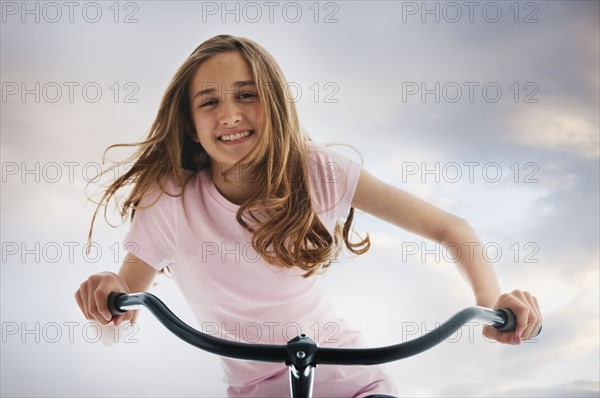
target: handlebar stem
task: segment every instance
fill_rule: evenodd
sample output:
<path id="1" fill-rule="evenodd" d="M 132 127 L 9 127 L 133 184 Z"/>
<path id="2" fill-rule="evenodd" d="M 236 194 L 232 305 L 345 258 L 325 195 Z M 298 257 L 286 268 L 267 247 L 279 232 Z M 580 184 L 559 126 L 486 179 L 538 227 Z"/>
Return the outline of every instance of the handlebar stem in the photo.
<path id="1" fill-rule="evenodd" d="M 290 389 L 291 397 L 298 398 L 308 398 L 312 397 L 313 388 L 314 380 L 314 373 L 315 367 L 311 366 L 307 366 L 302 370 L 297 369 L 294 364 L 288 365 L 289 373 Z"/>
<path id="2" fill-rule="evenodd" d="M 312 396 L 312 392 L 314 375 L 314 369 L 316 366 L 316 354 L 318 347 L 317 343 L 304 334 L 302 334 L 287 342 L 287 350 L 289 357 L 285 364 L 289 367 L 290 381 L 290 385 L 292 397 L 298 397 L 307 398 Z"/>

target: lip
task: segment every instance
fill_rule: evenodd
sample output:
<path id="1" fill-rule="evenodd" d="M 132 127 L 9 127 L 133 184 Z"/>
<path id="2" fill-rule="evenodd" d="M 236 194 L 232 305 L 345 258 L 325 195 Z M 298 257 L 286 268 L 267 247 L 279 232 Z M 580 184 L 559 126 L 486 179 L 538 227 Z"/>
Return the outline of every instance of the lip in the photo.
<path id="1" fill-rule="evenodd" d="M 216 138 L 217 138 L 219 141 L 222 136 L 239 133 L 247 131 L 254 131 L 253 129 L 249 128 L 237 128 L 239 129 L 234 129 L 223 131 L 222 133 L 218 134 Z"/>
<path id="2" fill-rule="evenodd" d="M 217 140 L 220 144 L 229 145 L 234 145 L 242 143 L 248 140 L 254 136 L 255 130 L 250 128 L 243 128 L 241 129 L 235 129 L 229 130 L 217 136 Z M 246 131 L 251 131 L 251 133 L 247 136 L 243 138 L 237 140 L 231 141 L 224 141 L 219 138 L 223 136 L 231 134 L 241 133 Z"/>

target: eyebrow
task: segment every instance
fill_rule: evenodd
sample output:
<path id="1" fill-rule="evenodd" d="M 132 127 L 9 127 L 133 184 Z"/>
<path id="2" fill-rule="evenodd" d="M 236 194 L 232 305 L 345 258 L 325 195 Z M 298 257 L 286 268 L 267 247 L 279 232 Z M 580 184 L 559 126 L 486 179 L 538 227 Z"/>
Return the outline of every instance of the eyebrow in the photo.
<path id="1" fill-rule="evenodd" d="M 209 84 L 213 86 L 213 87 L 198 91 L 192 98 L 192 102 L 198 97 L 207 94 L 211 94 L 215 92 L 216 91 L 214 87 L 216 83 L 209 82 L 211 83 L 202 83 L 205 84 Z M 256 83 L 252 80 L 248 80 L 244 81 L 239 81 L 234 83 L 234 86 L 238 89 L 242 87 L 251 86 L 256 86 Z"/>

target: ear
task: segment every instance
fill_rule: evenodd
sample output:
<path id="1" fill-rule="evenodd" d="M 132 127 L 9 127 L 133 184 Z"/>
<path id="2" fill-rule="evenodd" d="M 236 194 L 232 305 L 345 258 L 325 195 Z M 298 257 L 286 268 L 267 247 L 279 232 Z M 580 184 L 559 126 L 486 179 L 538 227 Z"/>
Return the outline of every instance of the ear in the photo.
<path id="1" fill-rule="evenodd" d="M 192 119 L 187 119 L 182 121 L 182 130 L 184 131 L 185 135 L 189 137 L 192 141 L 199 144 L 198 134 L 197 134 L 195 126 Z"/>
<path id="2" fill-rule="evenodd" d="M 199 140 L 195 130 L 192 130 L 187 133 L 188 136 L 193 142 L 198 143 L 199 143 Z"/>

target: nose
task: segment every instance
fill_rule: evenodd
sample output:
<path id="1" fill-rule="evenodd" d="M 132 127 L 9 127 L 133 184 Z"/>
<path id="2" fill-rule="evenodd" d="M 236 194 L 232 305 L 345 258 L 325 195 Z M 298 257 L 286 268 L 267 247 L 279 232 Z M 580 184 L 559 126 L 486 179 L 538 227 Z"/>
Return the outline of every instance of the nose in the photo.
<path id="1" fill-rule="evenodd" d="M 223 101 L 221 108 L 221 112 L 219 116 L 219 122 L 226 126 L 231 126 L 235 125 L 241 121 L 241 111 L 239 105 L 233 101 Z"/>

